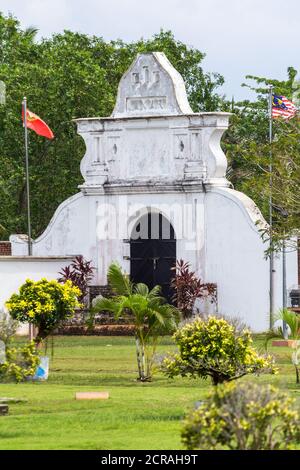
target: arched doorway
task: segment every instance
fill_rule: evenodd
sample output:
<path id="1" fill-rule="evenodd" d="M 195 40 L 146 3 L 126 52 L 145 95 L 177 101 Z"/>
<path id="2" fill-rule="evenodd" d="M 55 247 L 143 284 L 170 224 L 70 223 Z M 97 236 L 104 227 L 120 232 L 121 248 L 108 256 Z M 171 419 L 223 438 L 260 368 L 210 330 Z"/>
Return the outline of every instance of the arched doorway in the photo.
<path id="1" fill-rule="evenodd" d="M 170 285 L 172 274 L 171 268 L 175 266 L 176 260 L 176 240 L 173 227 L 167 219 L 160 213 L 153 213 L 148 213 L 141 217 L 135 225 L 130 240 L 130 271 L 131 279 L 135 282 L 140 282 L 145 283 L 150 289 L 156 285 L 160 285 L 162 289 L 162 294 L 171 302 L 173 293 Z"/>

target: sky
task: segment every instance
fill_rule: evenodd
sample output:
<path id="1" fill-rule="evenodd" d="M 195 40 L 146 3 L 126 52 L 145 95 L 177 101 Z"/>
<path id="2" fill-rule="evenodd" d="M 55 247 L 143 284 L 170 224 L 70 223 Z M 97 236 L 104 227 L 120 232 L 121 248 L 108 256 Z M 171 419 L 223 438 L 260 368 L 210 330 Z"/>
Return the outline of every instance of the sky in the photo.
<path id="1" fill-rule="evenodd" d="M 300 0 L 119 0 L 0 0 L 0 10 L 5 14 L 11 13 L 21 21 L 22 27 L 34 26 L 39 29 L 39 38 L 50 36 L 65 29 L 100 36 L 107 40 L 120 38 L 126 41 L 134 41 L 142 37 L 147 38 L 158 32 L 161 28 L 172 31 L 177 39 L 206 53 L 202 66 L 206 72 L 218 72 L 224 76 L 225 84 L 220 91 L 236 99 L 252 98 L 253 94 L 241 86 L 247 74 L 280 79 L 285 79 L 287 67 L 292 66 L 300 70 Z"/>

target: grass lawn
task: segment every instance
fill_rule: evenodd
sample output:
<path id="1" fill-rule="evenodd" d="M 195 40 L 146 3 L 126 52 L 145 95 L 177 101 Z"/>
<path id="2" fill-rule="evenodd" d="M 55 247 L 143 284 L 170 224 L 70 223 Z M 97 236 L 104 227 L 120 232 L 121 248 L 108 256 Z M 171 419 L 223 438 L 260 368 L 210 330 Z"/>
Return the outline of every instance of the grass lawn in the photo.
<path id="1" fill-rule="evenodd" d="M 181 448 L 180 437 L 181 421 L 186 412 L 191 409 L 196 401 L 205 397 L 210 387 L 210 382 L 206 381 L 177 378 L 171 381 L 157 372 L 152 383 L 142 384 L 136 382 L 136 366 L 134 340 L 130 337 L 56 337 L 54 356 L 51 365 L 49 380 L 45 383 L 0 384 L 0 397 L 10 397 L 26 399 L 26 403 L 11 404 L 9 416 L 0 416 L 0 449 L 144 449 L 169 450 Z M 275 354 L 280 371 L 277 376 L 246 377 L 240 380 L 254 380 L 260 383 L 271 383 L 289 392 L 296 397 L 300 407 L 300 387 L 295 385 L 295 374 L 290 361 L 290 348 L 275 348 L 271 351 Z M 75 401 L 74 396 L 76 391 L 100 391 L 107 390 L 110 394 L 109 400 L 99 401 Z M 158 352 L 163 353 L 174 348 L 171 338 L 164 338 Z M 257 347 L 262 347 L 263 339 L 256 338 Z"/>

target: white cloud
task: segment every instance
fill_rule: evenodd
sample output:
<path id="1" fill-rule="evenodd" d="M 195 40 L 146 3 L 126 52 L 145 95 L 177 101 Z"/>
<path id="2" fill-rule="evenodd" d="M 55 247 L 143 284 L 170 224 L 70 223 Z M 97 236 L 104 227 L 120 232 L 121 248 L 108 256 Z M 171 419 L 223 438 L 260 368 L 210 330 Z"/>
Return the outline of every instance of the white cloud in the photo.
<path id="1" fill-rule="evenodd" d="M 101 36 L 107 39 L 121 38 L 127 41 L 135 40 L 141 37 L 149 37 L 161 28 L 172 30 L 177 38 L 207 53 L 204 65 L 206 70 L 221 72 L 225 76 L 226 82 L 224 89 L 229 96 L 244 97 L 248 92 L 239 86 L 247 73 L 273 77 L 284 78 L 288 65 L 299 66 L 299 55 L 298 48 L 300 36 L 299 27 L 300 5 L 299 0 L 148 0 L 27 0 L 0 0 L 0 9 L 5 13 L 10 11 L 19 18 L 24 27 L 33 25 L 39 28 L 41 36 L 48 36 L 55 32 L 61 32 L 64 28 Z"/>

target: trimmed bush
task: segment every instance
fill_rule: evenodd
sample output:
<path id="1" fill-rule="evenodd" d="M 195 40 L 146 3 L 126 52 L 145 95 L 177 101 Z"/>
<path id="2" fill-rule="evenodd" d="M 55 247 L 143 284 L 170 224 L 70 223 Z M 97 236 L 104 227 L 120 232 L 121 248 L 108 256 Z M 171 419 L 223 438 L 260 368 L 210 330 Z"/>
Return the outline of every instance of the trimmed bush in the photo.
<path id="1" fill-rule="evenodd" d="M 260 356 L 252 346 L 252 339 L 249 330 L 240 328 L 227 322 L 225 319 L 211 316 L 206 320 L 199 318 L 191 322 L 186 324 L 175 333 L 173 337 L 179 348 L 179 354 L 167 356 L 162 363 L 162 369 L 168 376 L 172 378 L 178 375 L 205 378 L 210 377 L 214 385 L 229 381 L 235 380 L 247 374 L 274 373 L 276 372 L 272 357 L 268 355 Z"/>
<path id="2" fill-rule="evenodd" d="M 209 397 L 207 401 L 201 404 L 198 409 L 192 412 L 185 421 L 182 433 L 182 441 L 187 450 L 285 450 L 293 448 L 299 441 L 300 435 L 299 428 L 300 424 L 298 412 L 293 408 L 293 399 L 271 386 L 265 386 L 248 383 L 241 384 L 231 383 L 216 387 Z"/>

